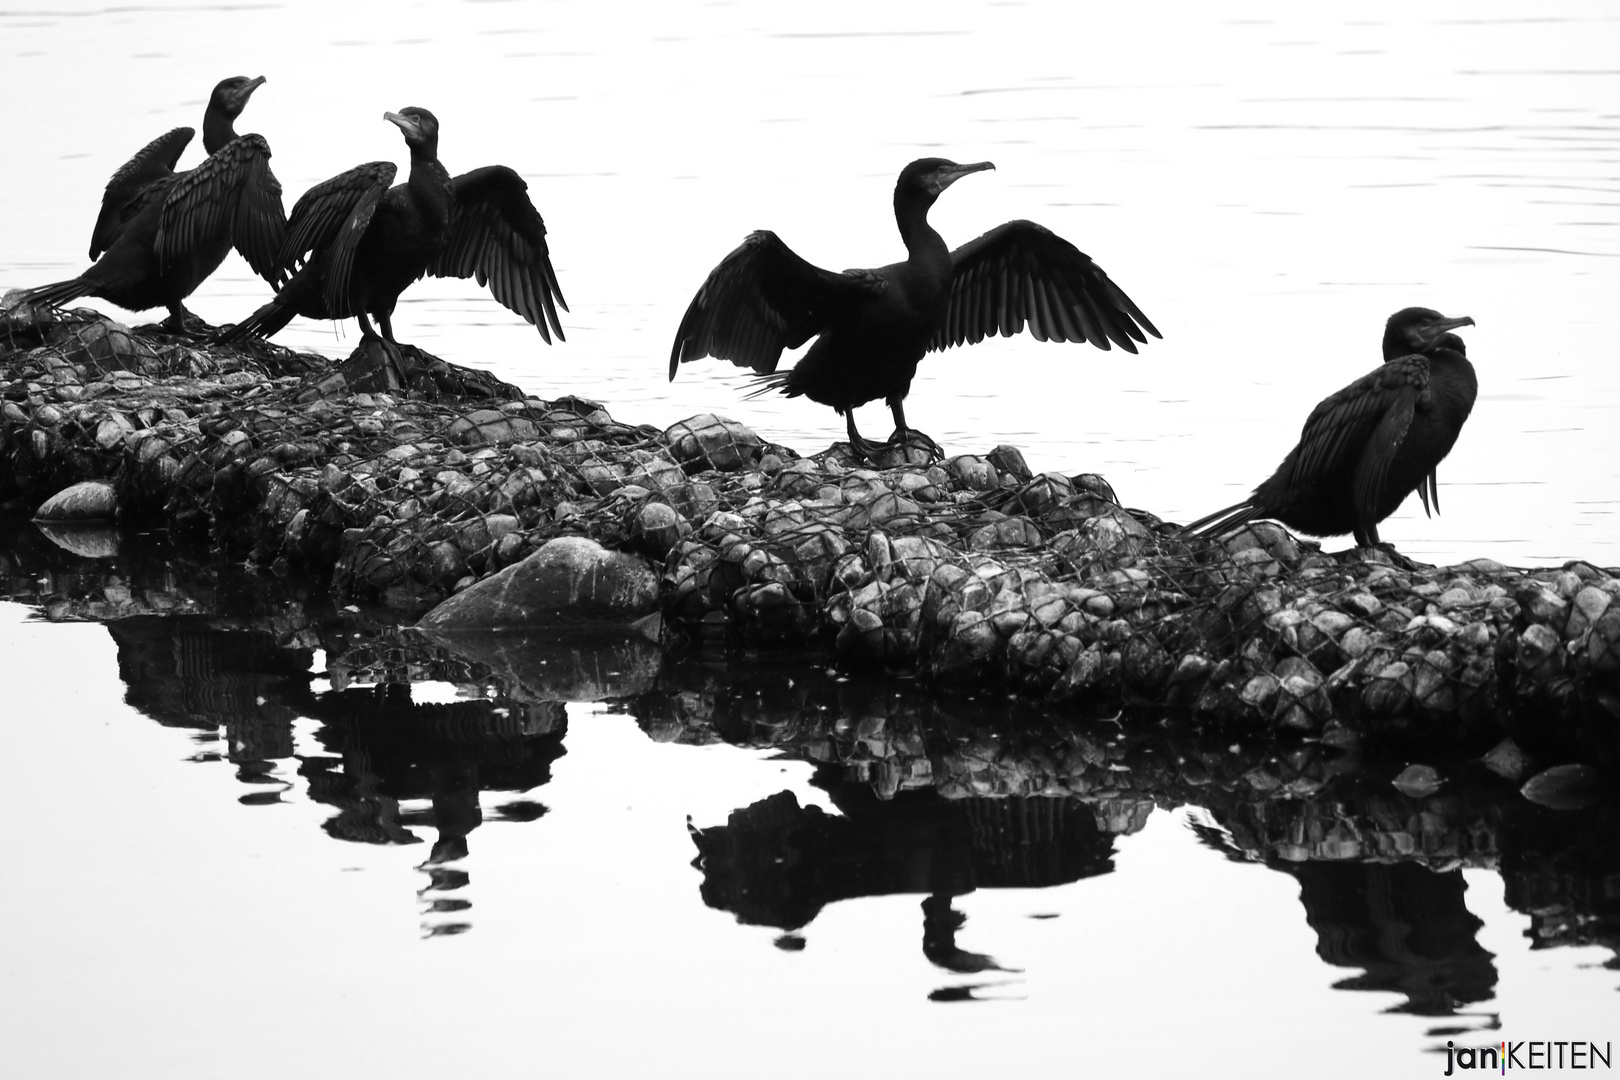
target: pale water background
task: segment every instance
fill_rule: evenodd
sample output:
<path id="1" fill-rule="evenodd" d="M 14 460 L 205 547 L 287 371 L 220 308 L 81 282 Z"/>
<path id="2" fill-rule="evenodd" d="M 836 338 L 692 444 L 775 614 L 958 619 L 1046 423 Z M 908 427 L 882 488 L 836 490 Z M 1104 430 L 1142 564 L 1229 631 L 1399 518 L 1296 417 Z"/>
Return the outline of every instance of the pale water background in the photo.
<path id="1" fill-rule="evenodd" d="M 752 228 L 773 228 L 801 255 L 828 268 L 885 263 L 902 254 L 889 203 L 898 168 L 923 154 L 997 163 L 948 192 L 931 219 L 953 244 L 1015 216 L 1041 221 L 1095 257 L 1166 334 L 1136 356 L 1020 339 L 930 355 L 914 385 L 907 417 L 955 453 L 1018 444 L 1035 468 L 1103 472 L 1127 503 L 1181 521 L 1236 500 L 1274 467 L 1316 400 L 1376 365 L 1383 319 L 1411 303 L 1478 320 L 1464 335 L 1481 381 L 1480 403 L 1441 475 L 1443 516 L 1427 521 L 1414 501 L 1381 530 L 1416 559 L 1620 565 L 1620 315 L 1620 11 L 1608 3 L 1089 5 L 1062 3 L 593 4 L 557 2 L 56 6 L 0 11 L 0 84 L 9 147 L 0 180 L 0 289 L 76 274 L 106 177 L 144 142 L 176 124 L 198 125 L 208 89 L 228 74 L 268 76 L 237 127 L 267 136 L 287 197 L 366 159 L 404 160 L 402 140 L 380 114 L 412 103 L 436 111 L 451 172 L 500 161 L 522 172 L 549 227 L 569 341 L 552 347 L 471 284 L 426 280 L 407 293 L 393 323 L 400 338 L 551 397 L 572 392 L 603 401 L 619 420 L 663 424 L 717 410 L 806 453 L 843 436 L 835 414 L 800 400 L 743 400 L 744 379 L 719 361 L 663 378 L 674 325 L 704 274 Z M 700 903 L 687 832 L 785 787 L 816 803 L 808 766 L 730 747 L 682 748 L 651 743 L 629 719 L 575 706 L 542 823 L 479 830 L 471 932 L 421 940 L 419 849 L 338 844 L 316 828 L 328 811 L 290 790 L 277 808 L 238 805 L 229 769 L 188 766 L 189 738 L 151 725 L 123 703 L 112 643 L 98 626 L 43 625 L 7 604 L 1 636 L 0 806 L 13 870 L 0 898 L 0 1021 L 8 1056 L 26 1076 L 496 1075 L 911 1075 L 930 1071 L 1132 1075 L 1433 1075 L 1432 1019 L 1385 1013 L 1394 995 L 1331 990 L 1344 973 L 1317 960 L 1293 878 L 1220 859 L 1168 812 L 1115 843 L 1115 873 L 1059 889 L 979 892 L 961 901 L 976 946 L 1021 969 L 1001 1002 L 962 1006 L 925 1000 L 944 978 L 919 955 L 916 896 L 830 905 L 793 953 Z M 1530 951 L 1495 873 L 1468 870 L 1468 902 L 1501 975 L 1491 1004 L 1510 1038 L 1620 1037 L 1607 949 Z M 240 319 L 265 296 L 235 256 L 189 303 L 211 322 Z M 340 356 L 358 339 L 353 325 L 295 323 L 278 340 Z M 880 404 L 859 415 L 868 435 L 890 430 Z"/>

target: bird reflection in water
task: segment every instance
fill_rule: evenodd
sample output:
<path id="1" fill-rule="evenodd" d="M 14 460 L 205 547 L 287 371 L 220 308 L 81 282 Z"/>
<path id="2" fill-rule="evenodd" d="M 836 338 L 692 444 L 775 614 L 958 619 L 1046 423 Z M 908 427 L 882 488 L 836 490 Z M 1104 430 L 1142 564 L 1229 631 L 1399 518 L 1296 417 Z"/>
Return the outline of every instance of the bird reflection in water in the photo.
<path id="1" fill-rule="evenodd" d="M 110 622 L 129 702 L 162 724 L 218 732 L 241 782 L 270 790 L 250 792 L 239 800 L 248 806 L 276 802 L 290 786 L 284 766 L 294 760 L 311 800 L 337 809 L 321 826 L 334 839 L 367 844 L 415 845 L 422 827 L 438 831 L 426 859 L 418 865 L 429 879 L 420 892 L 424 933 L 431 937 L 469 930 L 468 870 L 469 835 L 484 822 L 483 791 L 526 792 L 550 781 L 550 764 L 562 755 L 566 716 L 559 702 L 518 703 L 498 698 L 477 698 L 445 703 L 415 702 L 409 683 L 388 683 L 316 693 L 310 685 L 313 649 L 278 647 L 270 634 L 215 625 L 207 618 L 137 617 Z M 532 821 L 546 813 L 543 804 L 512 798 L 493 812 L 501 820 Z M 293 726 L 303 716 L 321 723 L 314 737 L 328 753 L 299 753 Z"/>
<path id="2" fill-rule="evenodd" d="M 306 758 L 300 772 L 309 779 L 311 798 L 342 808 L 324 827 L 336 837 L 367 842 L 419 843 L 411 827 L 433 827 L 438 835 L 420 868 L 430 881 L 418 894 L 424 905 L 424 931 L 429 937 L 460 933 L 471 927 L 462 916 L 472 907 L 467 898 L 450 895 L 468 888 L 471 875 L 460 866 L 470 855 L 469 835 L 485 821 L 480 799 L 483 790 L 526 791 L 550 781 L 550 763 L 562 755 L 566 722 L 561 703 L 554 703 L 538 725 L 497 713 L 493 700 L 476 699 L 444 703 L 415 703 L 408 684 L 383 684 L 375 687 L 330 692 L 307 703 L 308 714 L 324 722 L 317 737 L 336 757 Z M 405 809 L 400 804 L 426 800 L 426 809 Z M 545 809 L 537 806 L 519 816 L 539 817 Z M 530 734 L 537 725 L 544 734 Z"/>
<path id="3" fill-rule="evenodd" d="M 1406 999 L 1388 1011 L 1427 1016 L 1450 1016 L 1461 1006 L 1491 1000 L 1498 978 L 1493 954 L 1478 943 L 1476 935 L 1484 923 L 1465 906 L 1466 885 L 1460 870 L 1434 871 L 1417 863 L 1309 862 L 1281 868 L 1299 880 L 1307 921 L 1318 937 L 1317 954 L 1334 967 L 1361 968 L 1363 973 L 1335 982 L 1336 989 L 1395 992 Z"/>
<path id="4" fill-rule="evenodd" d="M 1424 1016 L 1456 1016 L 1460 1007 L 1492 999 L 1498 978 L 1493 955 L 1476 941 L 1484 922 L 1468 910 L 1465 900 L 1466 884 L 1458 868 L 1435 870 L 1419 861 L 1388 861 L 1357 858 L 1292 860 L 1262 855 L 1239 844 L 1225 828 L 1195 818 L 1189 824 L 1198 841 L 1238 862 L 1263 864 L 1298 879 L 1307 923 L 1317 935 L 1316 954 L 1334 967 L 1360 969 L 1361 973 L 1335 982 L 1335 989 L 1392 992 L 1406 999 L 1386 1011 Z"/>
<path id="5" fill-rule="evenodd" d="M 814 781 L 829 791 L 840 815 L 829 815 L 818 806 L 801 806 L 793 793 L 785 790 L 730 814 L 726 824 L 690 831 L 699 853 L 694 863 L 703 873 L 702 897 L 710 907 L 733 912 L 743 924 L 780 927 L 779 947 L 796 951 L 804 946 L 800 931 L 829 903 L 860 897 L 923 893 L 923 954 L 934 965 L 956 974 L 1017 973 L 989 955 L 965 949 L 956 941 L 966 917 L 954 908 L 954 901 L 981 888 L 1035 888 L 1069 883 L 1112 871 L 1112 836 L 1098 828 L 1092 808 L 1077 800 L 1037 797 L 945 799 L 931 791 L 905 791 L 881 800 L 867 783 L 840 779 L 835 769 L 824 767 Z M 951 986 L 932 995 L 937 1001 L 973 998 L 984 986 Z"/>

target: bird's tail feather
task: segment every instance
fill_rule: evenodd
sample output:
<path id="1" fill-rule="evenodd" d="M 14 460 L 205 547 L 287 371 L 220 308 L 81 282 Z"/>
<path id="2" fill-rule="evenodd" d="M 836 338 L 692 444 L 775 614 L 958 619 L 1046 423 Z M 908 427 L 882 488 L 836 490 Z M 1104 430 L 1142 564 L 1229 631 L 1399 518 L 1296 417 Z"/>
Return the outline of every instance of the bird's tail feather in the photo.
<path id="1" fill-rule="evenodd" d="M 81 277 L 52 283 L 24 291 L 17 299 L 17 304 L 45 304 L 59 308 L 72 301 L 90 295 L 95 286 Z"/>
<path id="2" fill-rule="evenodd" d="M 312 315 L 316 312 L 308 307 L 309 303 L 318 294 L 321 287 L 320 274 L 306 266 L 293 275 L 274 297 L 239 323 L 220 332 L 214 340 L 220 342 L 237 340 L 250 334 L 267 339 L 284 328 L 301 309 Z"/>
<path id="3" fill-rule="evenodd" d="M 1213 537 L 1233 530 L 1263 516 L 1259 508 L 1247 500 L 1222 509 L 1197 520 L 1183 527 L 1182 534 L 1188 536 Z"/>
<path id="4" fill-rule="evenodd" d="M 789 385 L 789 379 L 792 374 L 791 370 L 755 376 L 754 381 L 755 386 L 744 395 L 746 399 L 752 399 L 773 392 L 780 392 L 789 396 L 799 396 L 801 392 Z"/>
<path id="5" fill-rule="evenodd" d="M 293 306 L 279 303 L 277 299 L 272 299 L 239 323 L 221 330 L 213 339 L 216 343 L 226 343 L 251 335 L 267 339 L 285 327 L 296 313 Z"/>

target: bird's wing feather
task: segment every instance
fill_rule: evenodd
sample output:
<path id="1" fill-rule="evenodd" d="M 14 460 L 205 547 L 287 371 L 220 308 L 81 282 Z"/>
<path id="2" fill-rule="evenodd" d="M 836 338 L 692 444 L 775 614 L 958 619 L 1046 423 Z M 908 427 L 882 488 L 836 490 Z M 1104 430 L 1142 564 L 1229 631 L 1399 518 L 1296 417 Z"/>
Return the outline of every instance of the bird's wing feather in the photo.
<path id="1" fill-rule="evenodd" d="M 451 215 L 449 243 L 425 272 L 436 277 L 476 278 L 500 303 L 535 326 L 549 344 L 553 335 L 564 340 L 556 307 L 567 309 L 550 259 L 544 222 L 527 194 L 527 185 L 513 169 L 499 165 L 475 169 L 451 180 L 454 201 Z"/>
<path id="2" fill-rule="evenodd" d="M 177 127 L 147 144 L 113 174 L 105 188 L 101 209 L 94 228 L 88 257 L 94 260 L 113 243 L 123 225 L 131 216 L 138 195 L 149 185 L 172 175 L 181 154 L 194 136 L 194 128 Z"/>
<path id="3" fill-rule="evenodd" d="M 359 299 L 353 292 L 353 271 L 358 249 L 367 229 L 388 191 L 387 185 L 369 188 L 354 206 L 353 211 L 341 224 L 330 246 L 330 257 L 324 277 L 324 298 L 328 311 L 337 316 L 362 314 Z"/>
<path id="4" fill-rule="evenodd" d="M 239 209 L 250 186 L 263 186 L 270 152 L 266 141 L 259 135 L 246 135 L 233 140 L 193 169 L 179 175 L 164 196 L 153 252 L 163 266 L 222 241 L 240 244 L 235 232 L 240 218 Z M 280 216 L 279 187 L 275 186 L 273 214 L 263 204 L 270 196 L 261 193 L 253 198 L 266 218 L 246 231 L 252 255 L 243 250 L 256 272 L 273 276 L 275 255 L 281 239 L 277 231 Z"/>
<path id="5" fill-rule="evenodd" d="M 232 229 L 233 244 L 254 271 L 275 289 L 283 285 L 291 272 L 279 262 L 280 250 L 286 239 L 288 224 L 282 201 L 282 187 L 270 168 L 268 146 L 260 136 L 252 135 L 235 141 L 256 140 L 263 148 L 255 148 L 244 160 L 241 192 Z"/>
<path id="6" fill-rule="evenodd" d="M 323 251 L 333 245 L 346 223 L 360 206 L 377 201 L 393 182 L 397 170 L 392 162 L 376 161 L 360 165 L 313 186 L 300 197 L 289 216 L 286 238 L 276 260 L 285 271 L 291 272 L 313 252 Z"/>
<path id="7" fill-rule="evenodd" d="M 1415 354 L 1393 359 L 1318 403 L 1304 424 L 1289 480 L 1290 486 L 1310 484 L 1317 479 L 1341 470 L 1355 468 L 1357 506 L 1368 506 L 1367 498 L 1375 498 L 1409 426 L 1415 409 L 1428 384 L 1429 364 L 1426 357 Z"/>
<path id="8" fill-rule="evenodd" d="M 994 333 L 1009 337 L 1027 328 L 1039 340 L 1087 342 L 1108 350 L 1111 342 L 1134 354 L 1145 333 L 1162 336 L 1137 306 L 1095 262 L 1069 242 L 1034 222 L 1018 220 L 1005 223 L 952 251 L 954 270 L 945 319 L 930 344 L 931 350 L 980 341 Z"/>
<path id="9" fill-rule="evenodd" d="M 853 314 L 865 299 L 885 289 L 888 280 L 879 272 L 863 270 L 834 273 L 817 267 L 798 256 L 771 231 L 754 231 L 713 269 L 689 306 L 679 326 L 670 357 L 669 377 L 673 379 L 680 363 L 711 355 L 765 375 L 773 372 L 784 348 L 795 348 L 837 321 Z"/>

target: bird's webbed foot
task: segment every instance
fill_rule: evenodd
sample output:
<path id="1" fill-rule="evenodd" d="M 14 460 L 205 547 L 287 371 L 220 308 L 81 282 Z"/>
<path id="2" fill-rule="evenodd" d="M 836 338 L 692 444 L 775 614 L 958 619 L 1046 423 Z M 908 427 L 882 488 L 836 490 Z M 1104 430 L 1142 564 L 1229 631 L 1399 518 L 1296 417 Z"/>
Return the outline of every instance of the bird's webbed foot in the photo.
<path id="1" fill-rule="evenodd" d="M 882 446 L 885 465 L 927 465 L 944 460 L 945 452 L 933 439 L 917 429 L 904 428 L 896 430 Z"/>
<path id="2" fill-rule="evenodd" d="M 217 329 L 198 316 L 191 312 L 180 303 L 170 306 L 170 315 L 157 325 L 160 330 L 174 334 L 186 336 L 206 341 L 218 333 Z"/>
<path id="3" fill-rule="evenodd" d="M 853 410 L 845 413 L 849 448 L 851 456 L 857 463 L 877 464 L 877 456 L 882 447 L 875 445 L 860 435 L 855 425 Z"/>
<path id="4" fill-rule="evenodd" d="M 1408 572 L 1415 572 L 1421 570 L 1422 566 L 1411 559 L 1399 553 L 1391 542 L 1379 541 L 1368 546 L 1368 550 L 1379 552 L 1386 556 L 1390 564 L 1398 569 Z"/>

